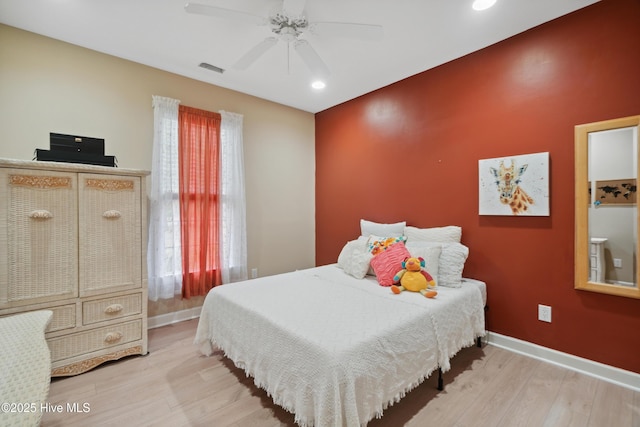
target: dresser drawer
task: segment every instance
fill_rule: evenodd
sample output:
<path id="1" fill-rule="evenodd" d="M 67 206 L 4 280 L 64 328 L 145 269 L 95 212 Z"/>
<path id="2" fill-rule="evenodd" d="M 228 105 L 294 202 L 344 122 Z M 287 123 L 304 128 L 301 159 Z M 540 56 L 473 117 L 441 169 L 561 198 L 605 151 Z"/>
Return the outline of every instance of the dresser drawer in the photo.
<path id="1" fill-rule="evenodd" d="M 76 304 L 69 304 L 61 306 L 53 307 L 47 307 L 46 310 L 51 310 L 53 314 L 51 321 L 46 330 L 47 333 L 76 327 Z"/>
<path id="2" fill-rule="evenodd" d="M 72 334 L 47 340 L 51 353 L 52 362 L 111 347 L 142 339 L 142 319 L 138 319 L 131 321 Z"/>
<path id="3" fill-rule="evenodd" d="M 42 310 L 48 310 L 53 313 L 52 317 L 45 331 L 46 333 L 55 332 L 61 330 L 73 328 L 76 326 L 76 304 L 68 304 L 66 305 L 50 307 L 46 306 L 38 308 L 30 308 L 25 311 L 16 311 L 0 315 L 2 317 L 10 316 L 26 312 Z"/>
<path id="4" fill-rule="evenodd" d="M 115 319 L 142 313 L 142 293 L 133 294 L 83 302 L 82 314 L 82 318 L 83 325 L 88 325 L 108 320 Z"/>

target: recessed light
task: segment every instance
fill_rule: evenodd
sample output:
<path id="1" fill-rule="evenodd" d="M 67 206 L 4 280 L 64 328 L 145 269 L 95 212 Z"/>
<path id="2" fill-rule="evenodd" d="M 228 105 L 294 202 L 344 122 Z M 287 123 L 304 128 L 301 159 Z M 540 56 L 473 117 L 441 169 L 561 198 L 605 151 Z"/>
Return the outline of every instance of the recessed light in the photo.
<path id="1" fill-rule="evenodd" d="M 478 11 L 487 9 L 494 5 L 496 2 L 496 0 L 475 0 L 472 6 L 474 10 L 478 10 Z"/>
<path id="2" fill-rule="evenodd" d="M 319 81 L 315 81 L 311 84 L 312 88 L 317 89 L 317 90 L 324 89 L 326 86 L 325 82 L 321 81 L 317 80 Z"/>

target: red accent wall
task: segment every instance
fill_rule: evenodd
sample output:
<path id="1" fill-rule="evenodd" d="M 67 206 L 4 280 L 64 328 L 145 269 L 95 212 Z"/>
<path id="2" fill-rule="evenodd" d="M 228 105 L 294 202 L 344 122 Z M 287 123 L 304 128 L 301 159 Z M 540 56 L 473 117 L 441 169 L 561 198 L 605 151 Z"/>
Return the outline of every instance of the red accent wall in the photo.
<path id="1" fill-rule="evenodd" d="M 407 221 L 411 225 L 422 227 L 457 225 L 463 226 L 463 243 L 471 248 L 464 275 L 488 282 L 488 330 L 631 371 L 640 373 L 640 300 L 574 290 L 574 125 L 640 114 L 640 0 L 605 0 L 466 56 L 316 114 L 316 264 L 334 263 L 344 243 L 358 236 L 360 218 L 381 222 Z M 478 160 L 539 152 L 550 152 L 550 217 L 478 216 Z M 552 305 L 553 322 L 549 324 L 537 320 L 537 304 Z"/>

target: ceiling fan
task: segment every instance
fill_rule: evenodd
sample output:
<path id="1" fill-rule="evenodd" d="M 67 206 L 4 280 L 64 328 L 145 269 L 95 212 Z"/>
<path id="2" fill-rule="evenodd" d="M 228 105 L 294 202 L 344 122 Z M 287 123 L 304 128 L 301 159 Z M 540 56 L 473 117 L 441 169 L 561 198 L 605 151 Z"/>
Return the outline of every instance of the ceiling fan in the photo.
<path id="1" fill-rule="evenodd" d="M 383 27 L 378 25 L 342 22 L 309 22 L 304 11 L 307 0 L 283 0 L 281 7 L 267 17 L 260 16 L 245 12 L 197 3 L 186 3 L 185 8 L 186 12 L 248 23 L 261 26 L 266 25 L 270 26 L 272 35 L 263 40 L 247 52 L 233 65 L 234 69 L 242 70 L 246 69 L 281 40 L 285 42 L 294 49 L 315 77 L 326 78 L 330 73 L 329 68 L 315 50 L 305 38 L 307 33 L 323 36 L 327 35 L 374 41 L 381 40 L 383 35 Z"/>

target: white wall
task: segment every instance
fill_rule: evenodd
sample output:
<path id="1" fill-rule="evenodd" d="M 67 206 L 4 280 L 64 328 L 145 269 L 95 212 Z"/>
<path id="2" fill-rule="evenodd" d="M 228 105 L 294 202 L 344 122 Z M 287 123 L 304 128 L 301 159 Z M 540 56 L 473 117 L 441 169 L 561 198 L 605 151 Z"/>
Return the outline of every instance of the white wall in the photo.
<path id="1" fill-rule="evenodd" d="M 0 24 L 0 157 L 18 159 L 33 159 L 34 148 L 48 149 L 50 132 L 105 138 L 106 154 L 117 156 L 120 168 L 150 169 L 153 126 L 152 94 L 180 99 L 182 104 L 211 111 L 224 110 L 244 114 L 244 146 L 246 177 L 249 268 L 258 268 L 260 276 L 315 266 L 315 139 L 314 116 L 309 113 L 201 82 L 6 26 Z M 178 302 L 162 302 L 155 312 L 162 313 L 182 308 Z"/>

